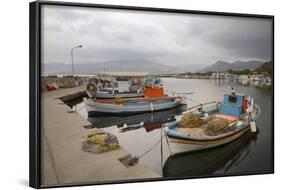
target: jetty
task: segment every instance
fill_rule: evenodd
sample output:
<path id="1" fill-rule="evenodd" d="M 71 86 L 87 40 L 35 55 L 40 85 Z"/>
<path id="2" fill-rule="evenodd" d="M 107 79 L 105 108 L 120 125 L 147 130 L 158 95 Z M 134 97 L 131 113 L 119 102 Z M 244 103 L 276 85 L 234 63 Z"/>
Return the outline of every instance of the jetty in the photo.
<path id="1" fill-rule="evenodd" d="M 82 127 L 92 124 L 57 98 L 74 93 L 84 90 L 86 86 L 79 86 L 72 88 L 65 88 L 41 93 L 41 98 L 42 102 L 41 107 L 42 116 L 41 131 L 41 140 L 42 144 L 41 153 L 41 182 L 43 186 L 56 185 L 64 185 L 76 183 L 95 183 L 95 184 L 115 181 L 134 180 L 132 179 L 159 178 L 161 176 L 146 166 L 139 163 L 133 166 L 128 167 L 122 164 L 119 159 L 129 154 L 126 150 L 121 147 L 120 149 L 100 154 L 89 153 L 82 150 L 82 142 L 84 137 L 91 132 L 91 129 L 86 129 Z"/>

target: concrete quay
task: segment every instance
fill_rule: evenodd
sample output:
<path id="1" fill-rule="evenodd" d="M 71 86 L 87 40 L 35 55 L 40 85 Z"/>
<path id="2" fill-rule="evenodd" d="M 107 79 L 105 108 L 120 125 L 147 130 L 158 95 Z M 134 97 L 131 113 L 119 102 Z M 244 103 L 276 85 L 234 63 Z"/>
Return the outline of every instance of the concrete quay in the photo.
<path id="1" fill-rule="evenodd" d="M 41 182 L 43 186 L 58 185 L 62 185 L 72 183 L 92 183 L 109 182 L 117 180 L 141 179 L 148 178 L 159 178 L 161 176 L 146 166 L 141 164 L 129 167 L 124 166 L 118 159 L 128 154 L 128 152 L 121 147 L 120 149 L 100 154 L 94 154 L 82 151 L 82 139 L 92 130 L 83 129 L 83 125 L 87 125 L 91 124 L 76 112 L 67 113 L 72 109 L 56 98 L 83 90 L 86 87 L 80 86 L 80 87 L 60 89 L 48 92 L 42 92 L 41 97 L 42 104 L 41 105 L 41 142 L 42 146 L 41 151 Z"/>

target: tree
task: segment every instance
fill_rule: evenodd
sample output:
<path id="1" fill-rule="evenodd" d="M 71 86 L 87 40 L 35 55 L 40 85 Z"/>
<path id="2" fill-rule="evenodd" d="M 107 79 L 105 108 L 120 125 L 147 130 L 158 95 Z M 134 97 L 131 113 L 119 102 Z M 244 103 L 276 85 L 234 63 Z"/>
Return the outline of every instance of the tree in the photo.
<path id="1" fill-rule="evenodd" d="M 268 73 L 270 75 L 272 75 L 273 66 L 272 61 L 268 61 L 266 62 L 255 70 L 255 72 L 259 73 L 257 74 L 261 74 Z"/>

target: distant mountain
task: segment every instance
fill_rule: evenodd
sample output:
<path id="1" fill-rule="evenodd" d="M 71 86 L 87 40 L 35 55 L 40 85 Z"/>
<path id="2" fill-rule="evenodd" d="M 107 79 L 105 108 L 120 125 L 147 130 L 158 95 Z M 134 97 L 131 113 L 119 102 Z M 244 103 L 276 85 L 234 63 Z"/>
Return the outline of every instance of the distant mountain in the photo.
<path id="1" fill-rule="evenodd" d="M 74 67 L 75 74 L 94 74 L 105 71 L 109 72 L 112 71 L 136 71 L 140 72 L 159 73 L 172 73 L 177 72 L 177 68 L 175 67 L 165 65 L 148 61 L 146 60 L 131 60 L 123 61 L 117 60 L 115 61 L 110 61 L 99 63 L 93 63 L 75 64 Z M 43 73 L 46 74 L 71 74 L 71 64 L 55 63 L 49 63 L 43 65 Z"/>
<path id="2" fill-rule="evenodd" d="M 199 71 L 202 72 L 212 71 L 215 72 L 221 72 L 226 71 L 230 69 L 235 70 L 253 69 L 254 69 L 260 66 L 264 63 L 263 61 L 253 60 L 244 62 L 240 61 L 236 61 L 231 63 L 223 61 L 218 61 L 210 66 L 205 68 Z"/>

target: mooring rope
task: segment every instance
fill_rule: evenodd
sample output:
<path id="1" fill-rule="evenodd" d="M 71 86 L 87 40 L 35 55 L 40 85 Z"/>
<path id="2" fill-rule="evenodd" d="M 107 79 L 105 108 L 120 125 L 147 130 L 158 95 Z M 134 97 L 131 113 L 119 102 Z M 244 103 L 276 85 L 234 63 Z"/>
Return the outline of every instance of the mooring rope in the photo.
<path id="1" fill-rule="evenodd" d="M 161 142 L 162 138 L 164 135 L 161 134 L 161 139 L 160 140 L 155 143 L 157 144 L 155 144 L 150 148 L 142 154 L 136 157 L 138 158 L 138 159 L 144 156 L 151 151 Z"/>
<path id="2" fill-rule="evenodd" d="M 202 103 L 200 101 L 189 98 L 186 97 L 186 99 L 199 104 L 201 105 Z"/>

